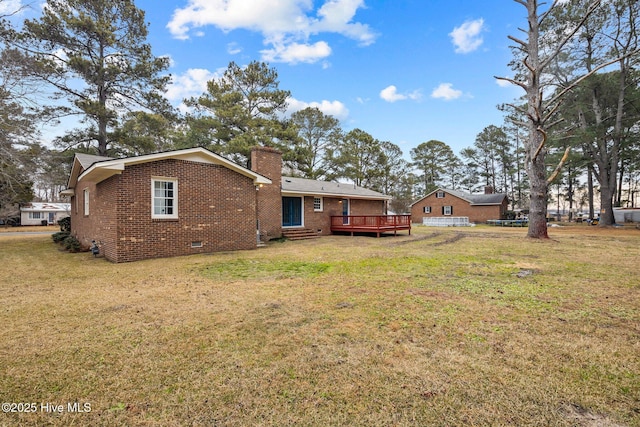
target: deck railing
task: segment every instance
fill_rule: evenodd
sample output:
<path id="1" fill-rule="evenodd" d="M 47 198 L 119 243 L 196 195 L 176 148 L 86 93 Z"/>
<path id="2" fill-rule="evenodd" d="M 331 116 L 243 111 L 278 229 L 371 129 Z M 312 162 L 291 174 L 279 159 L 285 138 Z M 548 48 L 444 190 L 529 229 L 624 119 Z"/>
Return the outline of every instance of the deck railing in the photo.
<path id="1" fill-rule="evenodd" d="M 409 230 L 409 235 L 411 227 L 411 215 L 342 215 L 340 216 L 331 216 L 331 231 L 345 231 L 349 232 L 353 235 L 354 232 L 371 232 L 376 233 L 378 237 L 383 232 L 394 232 L 395 235 L 398 230 Z"/>
<path id="2" fill-rule="evenodd" d="M 449 216 L 445 217 L 423 217 L 423 225 L 428 226 L 438 226 L 442 227 L 461 226 L 468 226 L 470 225 L 468 217 L 452 217 Z"/>

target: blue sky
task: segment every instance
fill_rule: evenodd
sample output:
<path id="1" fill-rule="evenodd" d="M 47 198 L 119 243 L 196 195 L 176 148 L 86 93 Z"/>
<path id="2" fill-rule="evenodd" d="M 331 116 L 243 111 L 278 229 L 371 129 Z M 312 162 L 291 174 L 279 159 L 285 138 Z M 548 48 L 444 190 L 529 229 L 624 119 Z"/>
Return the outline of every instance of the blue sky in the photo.
<path id="1" fill-rule="evenodd" d="M 390 141 L 400 146 L 408 159 L 411 148 L 431 139 L 441 140 L 451 146 L 455 153 L 473 144 L 476 136 L 486 125 L 503 125 L 503 114 L 496 109 L 497 104 L 512 101 L 522 93 L 517 87 L 499 85 L 493 76 L 512 76 L 508 66 L 511 56 L 507 34 L 519 35 L 517 28 L 526 25 L 524 7 L 511 0 L 291 0 L 136 0 L 136 6 L 145 10 L 150 32 L 149 40 L 155 54 L 171 57 L 173 82 L 167 95 L 176 106 L 184 98 L 204 93 L 206 81 L 221 75 L 231 60 L 242 66 L 254 60 L 265 61 L 277 69 L 281 88 L 291 91 L 290 112 L 312 105 L 340 119 L 344 130 L 360 128 L 380 140 Z"/>

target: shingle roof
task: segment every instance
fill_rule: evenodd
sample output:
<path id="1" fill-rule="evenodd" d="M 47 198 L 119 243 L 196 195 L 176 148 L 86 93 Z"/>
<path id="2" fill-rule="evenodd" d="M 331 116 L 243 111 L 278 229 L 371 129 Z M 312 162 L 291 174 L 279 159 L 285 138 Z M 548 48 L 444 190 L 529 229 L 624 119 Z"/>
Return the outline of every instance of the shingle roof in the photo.
<path id="1" fill-rule="evenodd" d="M 33 202 L 22 205 L 20 208 L 21 211 L 38 211 L 57 212 L 55 211 L 64 212 L 69 211 L 71 206 L 70 203 L 59 203 L 37 202 Z"/>
<path id="2" fill-rule="evenodd" d="M 358 198 L 377 199 L 390 199 L 391 197 L 378 192 L 346 183 L 340 183 L 314 180 L 302 178 L 283 176 L 281 183 L 282 193 L 293 193 L 313 195 L 336 196 L 346 196 Z"/>
<path id="3" fill-rule="evenodd" d="M 507 195 L 504 193 L 482 194 L 468 194 L 461 192 L 453 190 L 444 190 L 455 196 L 469 201 L 472 205 L 488 205 L 501 204 Z"/>
<path id="4" fill-rule="evenodd" d="M 411 206 L 416 204 L 435 193 L 438 191 L 443 191 L 457 197 L 469 202 L 470 205 L 499 205 L 509 196 L 505 193 L 481 194 L 470 194 L 459 191 L 442 188 L 438 188 L 425 196 L 413 202 Z"/>
<path id="5" fill-rule="evenodd" d="M 80 164 L 84 170 L 88 169 L 91 165 L 97 162 L 110 160 L 114 160 L 114 158 L 107 157 L 87 154 L 81 153 L 76 153 L 75 155 Z"/>

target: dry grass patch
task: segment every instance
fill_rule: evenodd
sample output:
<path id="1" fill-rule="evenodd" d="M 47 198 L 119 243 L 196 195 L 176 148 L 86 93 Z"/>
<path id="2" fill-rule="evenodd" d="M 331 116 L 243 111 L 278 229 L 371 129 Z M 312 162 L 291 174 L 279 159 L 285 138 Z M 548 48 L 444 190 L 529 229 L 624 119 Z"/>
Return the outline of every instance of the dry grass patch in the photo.
<path id="1" fill-rule="evenodd" d="M 86 253 L 70 254 L 58 251 L 47 236 L 0 236 L 2 308 L 0 312 L 0 397 L 3 402 L 90 402 L 91 413 L 0 414 L 0 425 L 400 425 L 640 425 L 640 306 L 637 261 L 640 257 L 640 232 L 636 230 L 601 230 L 587 226 L 551 230 L 552 242 L 526 241 L 524 230 L 481 227 L 462 229 L 414 229 L 411 236 L 375 238 L 333 236 L 311 241 L 274 243 L 261 250 L 114 264 Z"/>

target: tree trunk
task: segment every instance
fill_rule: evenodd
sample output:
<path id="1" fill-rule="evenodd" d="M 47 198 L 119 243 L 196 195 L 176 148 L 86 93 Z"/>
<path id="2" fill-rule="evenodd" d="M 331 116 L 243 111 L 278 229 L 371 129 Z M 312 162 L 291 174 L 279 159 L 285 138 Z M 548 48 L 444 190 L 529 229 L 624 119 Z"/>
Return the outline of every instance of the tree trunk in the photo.
<path id="1" fill-rule="evenodd" d="M 526 85 L 526 92 L 528 123 L 528 135 L 525 142 L 526 160 L 526 168 L 530 181 L 530 207 L 529 222 L 527 238 L 548 239 L 547 222 L 547 209 L 548 187 L 545 164 L 546 148 L 546 135 L 541 115 L 543 110 L 543 103 L 540 79 L 542 72 L 539 54 L 539 25 L 537 11 L 537 4 L 535 0 L 526 2 L 528 13 L 528 21 L 529 25 L 528 36 L 527 56 L 525 64 L 529 70 L 528 81 Z"/>
<path id="2" fill-rule="evenodd" d="M 537 130 L 530 125 L 530 141 L 527 145 L 528 150 L 534 154 L 528 152 L 528 157 L 532 158 L 527 164 L 527 173 L 530 179 L 530 203 L 529 224 L 527 237 L 533 238 L 544 239 L 548 238 L 547 221 L 547 209 L 548 185 L 546 175 L 545 159 L 546 149 L 543 148 L 537 153 L 539 147 L 544 145 L 544 136 Z"/>
<path id="3" fill-rule="evenodd" d="M 589 215 L 589 219 L 593 219 L 595 215 L 594 200 L 594 191 L 593 172 L 593 168 L 591 164 L 589 164 L 588 167 L 587 181 L 588 189 L 588 195 Z"/>
<path id="4" fill-rule="evenodd" d="M 569 168 L 568 171 L 568 196 L 569 206 L 568 221 L 571 222 L 573 221 L 573 210 L 574 194 L 573 181 L 574 181 L 572 177 L 571 168 Z"/>
<path id="5" fill-rule="evenodd" d="M 599 226 L 603 227 L 610 226 L 615 224 L 615 218 L 613 214 L 613 202 L 615 187 L 611 187 L 610 185 L 601 185 L 600 189 L 601 195 L 601 202 L 600 217 Z"/>
<path id="6" fill-rule="evenodd" d="M 622 205 L 623 180 L 624 177 L 625 167 L 624 159 L 622 159 L 620 163 L 619 170 L 618 184 L 616 193 L 615 198 L 616 202 L 615 203 L 615 207 L 621 207 Z"/>

